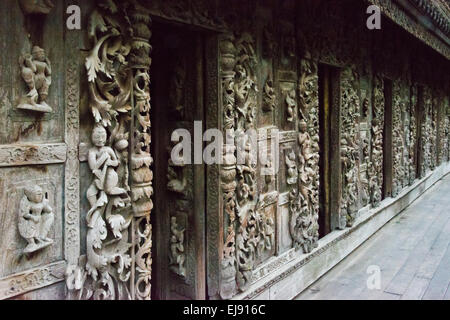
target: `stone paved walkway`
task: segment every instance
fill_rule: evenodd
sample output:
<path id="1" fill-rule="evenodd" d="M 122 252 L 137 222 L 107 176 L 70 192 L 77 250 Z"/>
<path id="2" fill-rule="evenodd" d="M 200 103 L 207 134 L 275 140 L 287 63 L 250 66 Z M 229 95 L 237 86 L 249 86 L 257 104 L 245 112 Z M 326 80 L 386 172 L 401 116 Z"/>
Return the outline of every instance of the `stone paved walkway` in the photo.
<path id="1" fill-rule="evenodd" d="M 362 300 L 370 299 L 381 300 L 394 299 L 429 299 L 450 300 L 450 174 L 436 184 L 351 254 L 297 297 L 296 300 L 325 299 Z M 378 269 L 380 273 L 379 289 L 375 288 L 369 289 L 367 282 L 375 284 L 372 271 Z"/>

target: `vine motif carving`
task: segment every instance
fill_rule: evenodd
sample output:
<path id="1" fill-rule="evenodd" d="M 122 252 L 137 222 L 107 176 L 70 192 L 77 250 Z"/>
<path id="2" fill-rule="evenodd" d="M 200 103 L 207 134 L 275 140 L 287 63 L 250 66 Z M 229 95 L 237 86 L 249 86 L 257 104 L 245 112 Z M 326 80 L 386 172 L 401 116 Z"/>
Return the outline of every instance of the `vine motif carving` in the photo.
<path id="1" fill-rule="evenodd" d="M 236 158 L 234 153 L 235 148 L 234 144 L 225 144 L 223 150 L 223 164 L 220 169 L 221 188 L 224 214 L 224 242 L 221 260 L 220 295 L 223 299 L 229 299 L 235 294 L 236 290 L 236 237 L 235 229 L 236 223 L 236 215 L 235 211 L 236 203 L 236 190 L 237 184 L 235 180 L 236 176 Z M 236 49 L 234 43 L 234 36 L 227 33 L 220 41 L 220 70 L 222 93 L 223 115 L 223 129 L 227 134 L 226 143 L 233 140 L 235 127 L 235 83 L 234 79 L 235 75 L 236 56 Z"/>
<path id="2" fill-rule="evenodd" d="M 421 137 L 422 155 L 423 158 L 421 170 L 422 176 L 425 176 L 429 171 L 433 169 L 435 154 L 436 147 L 435 143 L 435 135 L 436 135 L 433 117 L 434 116 L 433 107 L 433 103 L 431 89 L 427 87 L 424 87 L 423 92 L 423 104 L 424 104 L 422 121 L 421 123 L 422 127 L 421 129 L 422 133 Z"/>
<path id="3" fill-rule="evenodd" d="M 236 210 L 238 214 L 238 231 L 236 236 L 237 272 L 236 278 L 239 290 L 245 291 L 252 282 L 252 273 L 257 254 L 258 234 L 258 228 L 257 224 L 260 218 L 258 211 L 256 210 L 258 201 L 256 197 L 256 160 L 254 156 L 256 151 L 251 149 L 251 146 L 256 144 L 250 142 L 251 137 L 243 132 L 255 127 L 254 121 L 255 117 L 257 101 L 256 69 L 256 55 L 254 47 L 255 43 L 253 37 L 248 33 L 244 32 L 238 36 L 235 42 L 236 51 L 235 82 L 236 105 L 235 106 L 237 112 L 236 119 L 236 145 L 240 146 L 241 150 L 244 155 L 243 164 L 237 165 L 237 197 Z"/>
<path id="4" fill-rule="evenodd" d="M 360 104 L 358 95 L 356 91 L 358 78 L 357 74 L 352 69 L 346 69 L 342 75 L 342 98 L 341 121 L 341 157 L 342 179 L 342 190 L 340 206 L 341 218 L 340 227 L 348 226 L 352 226 L 358 210 L 358 191 L 357 182 L 358 172 L 357 161 L 359 161 L 359 157 L 358 138 L 357 134 L 358 130 L 356 125 L 359 119 Z"/>
<path id="5" fill-rule="evenodd" d="M 379 75 L 374 78 L 373 100 L 372 123 L 371 129 L 372 133 L 371 161 L 368 168 L 369 176 L 369 187 L 372 204 L 374 207 L 378 206 L 382 199 L 383 171 L 383 139 L 384 117 L 385 100 L 384 99 L 384 84 L 383 80 Z"/>
<path id="6" fill-rule="evenodd" d="M 79 81 L 78 64 L 79 58 L 75 49 L 79 47 L 79 35 L 76 31 L 75 33 L 69 33 L 66 37 L 66 46 L 65 50 L 66 54 L 67 66 L 65 80 L 65 97 L 66 101 L 65 114 L 65 121 L 66 125 L 65 134 L 65 139 L 67 146 L 67 160 L 65 166 L 65 237 L 64 242 L 65 250 L 65 257 L 68 264 L 77 264 L 80 253 L 80 202 L 79 159 L 78 155 L 79 137 Z M 72 4 L 80 4 L 72 1 Z"/>
<path id="7" fill-rule="evenodd" d="M 295 188 L 290 191 L 289 198 L 290 224 L 290 233 L 293 240 L 294 247 L 304 253 L 308 253 L 318 246 L 319 228 L 318 222 L 319 206 L 319 139 L 318 104 L 317 100 L 318 86 L 317 64 L 308 60 L 301 60 L 301 76 L 299 86 L 299 119 L 297 139 L 299 148 L 298 155 L 298 182 Z"/>
<path id="8" fill-rule="evenodd" d="M 96 123 L 92 133 L 93 147 L 89 149 L 88 162 L 94 179 L 86 194 L 91 208 L 86 216 L 87 227 L 86 260 L 78 265 L 70 264 L 66 272 L 66 277 L 70 296 L 85 299 L 150 299 L 151 258 L 151 228 L 149 217 L 152 204 L 150 199 L 153 190 L 151 184 L 152 174 L 150 168 L 152 161 L 149 153 L 150 133 L 148 75 L 150 45 L 146 39 L 150 38 L 149 24 L 151 19 L 144 14 L 136 13 L 140 10 L 126 3 L 117 4 L 113 1 L 99 3 L 91 16 L 89 35 L 93 47 L 86 61 L 86 66 L 89 86 L 90 108 Z M 128 151 L 131 150 L 131 176 L 132 186 L 128 185 L 129 175 Z M 129 134 L 132 120 L 135 131 L 133 138 Z M 135 278 L 131 278 L 131 266 L 136 266 Z M 136 119 L 131 118 L 133 105 Z M 130 137 L 133 143 L 130 148 Z"/>
<path id="9" fill-rule="evenodd" d="M 34 146 L 18 145 L 14 145 L 0 146 L 0 166 L 8 166 L 47 163 L 61 163 L 65 161 L 67 157 L 67 147 L 63 144 L 50 144 L 46 145 L 38 145 Z"/>

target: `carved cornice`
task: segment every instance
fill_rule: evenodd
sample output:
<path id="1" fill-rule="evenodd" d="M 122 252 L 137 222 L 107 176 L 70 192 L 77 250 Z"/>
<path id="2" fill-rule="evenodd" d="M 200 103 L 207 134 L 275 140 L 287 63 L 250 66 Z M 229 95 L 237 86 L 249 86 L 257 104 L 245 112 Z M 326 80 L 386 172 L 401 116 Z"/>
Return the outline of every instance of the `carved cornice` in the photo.
<path id="1" fill-rule="evenodd" d="M 392 1 L 376 0 L 367 0 L 371 3 L 380 7 L 381 11 L 390 19 L 418 39 L 422 41 L 429 46 L 441 54 L 448 59 L 450 59 L 450 45 L 446 43 L 434 34 L 426 27 L 420 23 L 416 21 L 403 9 Z M 447 37 L 446 41 L 450 41 Z"/>
<path id="2" fill-rule="evenodd" d="M 424 13 L 433 20 L 434 24 L 443 32 L 448 36 L 450 36 L 450 5 L 444 1 L 437 0 L 433 1 L 421 0 L 409 0 L 412 2 Z"/>

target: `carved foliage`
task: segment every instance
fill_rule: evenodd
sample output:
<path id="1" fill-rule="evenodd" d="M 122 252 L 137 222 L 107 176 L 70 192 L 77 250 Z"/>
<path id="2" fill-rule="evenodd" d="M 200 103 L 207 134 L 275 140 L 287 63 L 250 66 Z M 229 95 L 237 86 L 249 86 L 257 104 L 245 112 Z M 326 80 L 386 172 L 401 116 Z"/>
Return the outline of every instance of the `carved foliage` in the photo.
<path id="1" fill-rule="evenodd" d="M 341 157 L 342 185 L 341 204 L 340 208 L 341 212 L 341 217 L 340 226 L 352 226 L 358 210 L 358 193 L 357 182 L 358 172 L 357 161 L 359 161 L 358 138 L 357 133 L 358 131 L 357 126 L 359 119 L 359 112 L 360 108 L 358 95 L 356 90 L 357 86 L 357 76 L 355 72 L 350 69 L 345 69 L 342 75 L 342 81 L 341 86 L 342 90 L 341 111 Z"/>
<path id="2" fill-rule="evenodd" d="M 93 47 L 86 61 L 89 90 L 89 105 L 96 124 L 92 132 L 93 147 L 89 149 L 88 162 L 94 178 L 87 192 L 87 197 L 91 207 L 86 216 L 87 225 L 86 262 L 81 261 L 79 266 L 69 265 L 66 275 L 72 297 L 87 299 L 115 299 L 150 298 L 151 251 L 151 229 L 149 216 L 152 204 L 150 198 L 152 193 L 149 148 L 150 138 L 148 75 L 150 46 L 147 40 L 151 35 L 147 26 L 150 22 L 147 16 L 137 13 L 128 16 L 125 3 L 100 2 L 98 8 L 93 12 L 89 27 L 89 36 Z M 129 149 L 131 110 L 135 105 L 135 119 L 131 161 L 131 189 L 128 183 L 129 179 L 128 153 Z M 133 287 L 130 281 L 133 251 L 136 283 Z M 131 242 L 131 233 L 135 233 L 135 243 Z M 136 292 L 130 291 L 134 287 Z"/>
<path id="3" fill-rule="evenodd" d="M 384 96 L 384 84 L 383 79 L 379 76 L 375 76 L 374 81 L 373 96 L 372 123 L 371 127 L 372 135 L 371 161 L 368 168 L 369 176 L 369 187 L 372 205 L 377 206 L 380 202 L 382 198 L 383 172 L 383 137 L 385 101 Z"/>
<path id="4" fill-rule="evenodd" d="M 221 187 L 224 216 L 224 243 L 221 261 L 221 273 L 220 296 L 224 299 L 228 299 L 232 297 L 236 290 L 236 266 L 235 229 L 236 221 L 235 217 L 236 195 L 236 158 L 234 154 L 235 148 L 234 144 L 229 145 L 225 144 L 223 150 L 223 164 L 220 169 Z M 226 144 L 229 142 L 234 134 L 235 124 L 235 83 L 234 79 L 235 73 L 234 69 L 236 61 L 234 39 L 233 35 L 225 35 L 220 41 L 220 71 L 222 95 L 223 112 L 223 129 L 227 134 Z"/>
<path id="5" fill-rule="evenodd" d="M 300 99 L 299 116 L 299 124 L 297 140 L 299 149 L 298 154 L 298 182 L 295 188 L 291 190 L 289 197 L 290 223 L 289 229 L 295 247 L 305 253 L 311 252 L 317 246 L 319 225 L 318 226 L 319 203 L 319 135 L 318 112 L 318 85 L 317 66 L 314 62 L 307 60 L 302 60 L 301 65 L 301 77 L 299 85 L 299 95 Z"/>
<path id="6" fill-rule="evenodd" d="M 435 143 L 436 139 L 435 120 L 434 116 L 435 114 L 434 109 L 431 89 L 428 87 L 423 87 L 423 113 L 421 125 L 421 133 L 422 144 L 421 142 L 422 150 L 422 165 L 421 170 L 422 176 L 426 175 L 428 172 L 434 168 L 436 156 L 436 145 Z"/>
<path id="7" fill-rule="evenodd" d="M 251 150 L 251 146 L 256 144 L 250 142 L 251 137 L 244 132 L 255 127 L 254 120 L 255 120 L 257 100 L 256 62 L 255 43 L 253 37 L 248 33 L 243 33 L 237 36 L 235 44 L 236 49 L 235 84 L 235 93 L 236 95 L 235 106 L 237 114 L 236 133 L 236 145 L 240 145 L 244 156 L 243 164 L 237 165 L 237 197 L 236 210 L 238 214 L 238 231 L 236 236 L 237 272 L 237 281 L 238 287 L 241 291 L 245 290 L 252 282 L 252 274 L 257 252 L 258 235 L 257 224 L 259 214 L 256 210 L 257 201 L 256 194 L 256 160 L 254 156 L 256 150 Z"/>

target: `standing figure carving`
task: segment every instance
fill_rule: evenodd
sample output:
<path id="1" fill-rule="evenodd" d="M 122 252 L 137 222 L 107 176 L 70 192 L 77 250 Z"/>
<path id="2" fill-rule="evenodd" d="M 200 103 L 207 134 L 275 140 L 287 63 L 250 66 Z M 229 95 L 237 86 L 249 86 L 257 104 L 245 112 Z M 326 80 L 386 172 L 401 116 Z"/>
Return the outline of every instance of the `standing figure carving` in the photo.
<path id="1" fill-rule="evenodd" d="M 18 108 L 21 109 L 43 112 L 52 112 L 52 108 L 46 102 L 50 86 L 52 81 L 51 78 L 52 73 L 51 64 L 43 49 L 35 45 L 32 50 L 32 54 L 25 54 L 18 60 L 21 68 L 21 75 L 28 87 L 28 93 L 21 97 Z"/>
<path id="2" fill-rule="evenodd" d="M 171 229 L 170 247 L 169 264 L 172 271 L 182 277 L 186 277 L 185 259 L 186 260 L 184 244 L 185 233 L 185 229 L 179 229 L 176 216 L 171 216 L 171 222 L 170 231 Z"/>
<path id="3" fill-rule="evenodd" d="M 27 241 L 27 245 L 23 252 L 26 253 L 32 253 L 49 246 L 54 243 L 53 239 L 49 238 L 48 234 L 54 222 L 55 217 L 52 209 L 41 187 L 35 185 L 24 190 L 24 195 L 20 203 L 19 212 L 19 221 L 18 226 L 20 235 Z"/>

